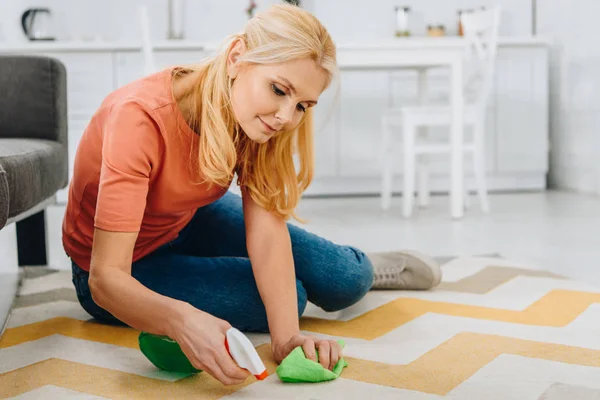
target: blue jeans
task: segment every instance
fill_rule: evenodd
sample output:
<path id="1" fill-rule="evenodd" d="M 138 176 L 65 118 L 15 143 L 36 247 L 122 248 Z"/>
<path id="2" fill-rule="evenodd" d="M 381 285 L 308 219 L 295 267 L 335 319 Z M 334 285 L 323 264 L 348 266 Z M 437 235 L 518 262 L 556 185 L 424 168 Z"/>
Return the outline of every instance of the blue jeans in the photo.
<path id="1" fill-rule="evenodd" d="M 217 201 L 198 209 L 191 221 L 183 228 L 176 239 L 132 264 L 132 276 L 149 289 L 166 296 L 187 302 L 199 309 L 225 320 L 238 329 L 249 332 L 268 332 L 266 312 L 257 288 L 246 247 L 245 229 L 241 197 L 229 192 Z M 303 314 L 308 300 L 327 311 L 337 311 L 358 302 L 370 290 L 373 280 L 372 264 L 364 253 L 352 247 L 338 245 L 288 223 L 295 267 L 299 316 Z M 121 324 L 114 316 L 93 302 L 88 284 L 88 273 L 73 263 L 73 280 L 81 306 L 97 320 L 108 323 Z"/>

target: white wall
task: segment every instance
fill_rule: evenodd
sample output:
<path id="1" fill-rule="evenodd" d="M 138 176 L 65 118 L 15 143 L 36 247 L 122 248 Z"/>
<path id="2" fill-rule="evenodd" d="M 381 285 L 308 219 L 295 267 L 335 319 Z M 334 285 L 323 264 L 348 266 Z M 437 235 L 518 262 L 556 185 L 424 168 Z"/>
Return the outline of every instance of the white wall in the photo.
<path id="1" fill-rule="evenodd" d="M 139 38 L 139 5 L 143 4 L 148 6 L 152 30 L 152 38 L 156 40 L 165 40 L 167 35 L 167 0 L 0 0 L 0 31 L 7 19 L 20 20 L 20 16 L 25 9 L 32 7 L 49 7 L 53 13 L 53 22 L 58 38 L 66 40 L 76 38 L 111 40 L 135 40 Z M 185 0 L 185 30 L 187 39 L 215 41 L 242 28 L 247 18 L 245 11 L 249 0 Z M 259 0 L 258 11 L 280 1 L 274 0 Z M 20 39 L 25 40 L 23 35 Z"/>
<path id="2" fill-rule="evenodd" d="M 600 75 L 597 71 L 600 59 L 600 48 L 596 44 L 596 18 L 600 13 L 600 0 L 538 0 L 538 33 L 555 40 L 551 57 L 551 137 L 552 141 L 551 180 L 557 187 L 600 193 L 600 136 L 596 132 L 600 124 L 600 102 L 595 101 L 600 89 Z M 167 0 L 0 0 L 0 38 L 11 36 L 1 32 L 11 26 L 18 26 L 19 17 L 24 9 L 34 6 L 46 6 L 53 10 L 57 36 L 63 39 L 76 37 L 99 38 L 105 40 L 135 40 L 139 39 L 138 6 L 143 3 L 149 6 L 153 40 L 166 39 L 167 21 Z M 410 6 L 414 35 L 423 35 L 427 24 L 445 24 L 450 35 L 456 32 L 456 10 L 494 4 L 495 0 L 378 0 L 374 1 L 354 0 L 304 0 L 305 6 L 321 19 L 338 43 L 356 40 L 370 40 L 392 36 L 394 31 L 394 7 L 401 4 Z M 186 0 L 185 29 L 187 39 L 214 42 L 241 28 L 246 20 L 245 10 L 249 0 Z M 497 0 L 503 6 L 502 36 L 527 36 L 532 30 L 531 0 Z M 280 0 L 257 0 L 259 11 Z"/>
<path id="3" fill-rule="evenodd" d="M 598 98 L 600 91 L 600 49 L 597 36 L 597 17 L 600 13 L 600 3 L 596 0 L 538 0 L 538 32 L 553 39 L 553 50 L 551 54 L 551 139 L 552 143 L 551 158 L 551 181 L 554 186 L 589 193 L 600 193 L 600 103 Z"/>

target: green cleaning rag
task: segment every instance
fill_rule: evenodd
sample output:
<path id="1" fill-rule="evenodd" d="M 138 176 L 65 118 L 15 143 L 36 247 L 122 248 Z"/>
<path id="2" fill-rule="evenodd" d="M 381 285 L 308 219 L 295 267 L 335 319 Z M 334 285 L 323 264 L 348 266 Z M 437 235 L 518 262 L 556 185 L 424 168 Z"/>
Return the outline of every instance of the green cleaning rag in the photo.
<path id="1" fill-rule="evenodd" d="M 319 363 L 306 358 L 304 353 L 302 347 L 297 347 L 283 360 L 276 370 L 276 372 L 281 381 L 293 383 L 304 382 L 320 382 L 333 380 L 339 377 L 342 371 L 348 364 L 343 357 L 338 362 L 332 371 L 325 368 Z M 343 340 L 338 340 L 338 342 L 343 348 L 345 344 Z M 318 361 L 318 351 L 316 353 Z"/>

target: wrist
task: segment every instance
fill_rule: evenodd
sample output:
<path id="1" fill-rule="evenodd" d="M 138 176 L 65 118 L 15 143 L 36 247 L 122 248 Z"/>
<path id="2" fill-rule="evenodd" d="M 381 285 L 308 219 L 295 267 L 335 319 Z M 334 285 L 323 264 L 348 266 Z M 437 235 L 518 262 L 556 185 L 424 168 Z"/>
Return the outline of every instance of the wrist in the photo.
<path id="1" fill-rule="evenodd" d="M 193 307 L 188 303 L 179 300 L 175 300 L 170 302 L 166 310 L 166 318 L 164 330 L 165 331 L 165 335 L 174 340 L 178 342 L 178 335 L 182 330 L 184 324 L 190 312 Z"/>
<path id="2" fill-rule="evenodd" d="M 300 334 L 299 328 L 298 330 L 292 330 L 285 332 L 275 332 L 271 334 L 271 337 L 272 347 L 278 347 L 283 346 L 289 342 L 293 337 Z"/>

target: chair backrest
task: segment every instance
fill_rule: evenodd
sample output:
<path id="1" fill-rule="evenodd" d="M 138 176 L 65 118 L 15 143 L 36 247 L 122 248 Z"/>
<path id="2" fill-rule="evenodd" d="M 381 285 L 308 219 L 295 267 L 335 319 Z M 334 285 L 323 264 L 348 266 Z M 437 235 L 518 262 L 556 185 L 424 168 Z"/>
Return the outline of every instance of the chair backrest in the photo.
<path id="1" fill-rule="evenodd" d="M 154 54 L 150 36 L 150 25 L 148 13 L 148 10 L 146 6 L 140 6 L 139 10 L 140 12 L 140 21 L 142 37 L 142 50 L 144 61 L 143 67 L 143 71 L 145 75 L 153 73 L 157 71 L 157 69 L 154 58 Z"/>
<path id="2" fill-rule="evenodd" d="M 476 105 L 485 109 L 488 103 L 493 87 L 498 41 L 501 10 L 500 6 L 497 5 L 491 8 L 461 14 L 464 38 L 467 42 L 465 57 L 465 89 L 468 93 L 467 97 L 472 97 L 471 101 Z"/>

